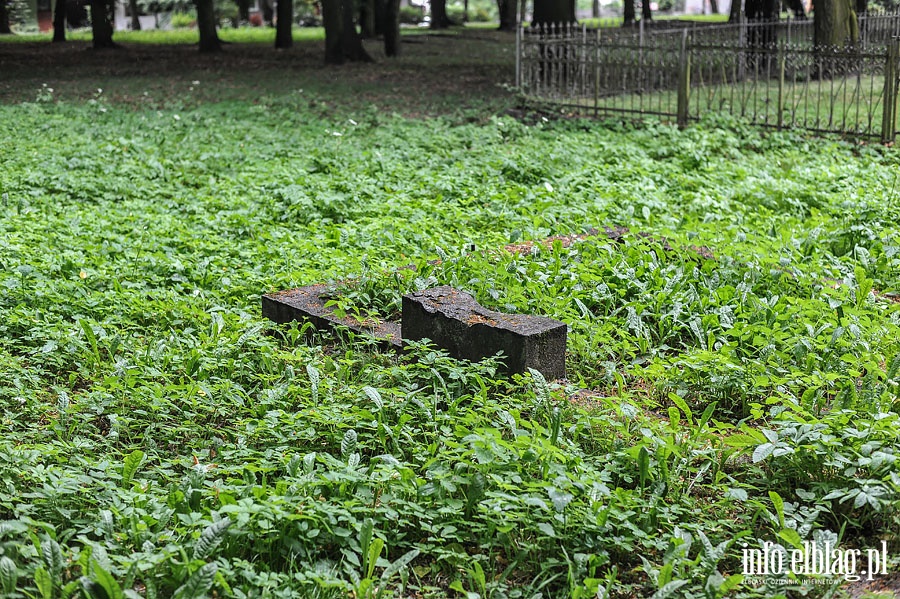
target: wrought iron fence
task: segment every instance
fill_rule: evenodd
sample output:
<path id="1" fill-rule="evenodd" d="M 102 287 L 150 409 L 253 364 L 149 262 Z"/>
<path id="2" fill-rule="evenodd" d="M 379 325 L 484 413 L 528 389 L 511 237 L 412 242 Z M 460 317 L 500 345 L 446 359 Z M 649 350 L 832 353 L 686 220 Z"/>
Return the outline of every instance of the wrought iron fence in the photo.
<path id="1" fill-rule="evenodd" d="M 818 47 L 812 44 L 812 25 L 781 22 L 764 24 L 771 30 L 755 29 L 758 25 L 694 27 L 647 32 L 594 30 L 572 26 L 520 29 L 518 38 L 517 83 L 527 102 L 551 103 L 587 115 L 655 116 L 684 125 L 711 112 L 729 113 L 759 125 L 780 128 L 796 128 L 892 141 L 896 134 L 900 41 L 894 33 L 900 19 L 892 16 L 867 22 L 865 44 L 861 35 L 857 44 L 840 47 Z"/>

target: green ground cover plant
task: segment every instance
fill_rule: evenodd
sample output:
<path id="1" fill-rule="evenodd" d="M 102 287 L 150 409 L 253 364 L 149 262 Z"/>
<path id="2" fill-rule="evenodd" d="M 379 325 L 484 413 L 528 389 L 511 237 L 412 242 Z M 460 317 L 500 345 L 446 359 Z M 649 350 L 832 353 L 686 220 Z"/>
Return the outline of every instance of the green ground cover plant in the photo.
<path id="1" fill-rule="evenodd" d="M 493 105 L 409 116 L 351 99 L 343 104 L 314 86 L 206 101 L 117 102 L 114 88 L 74 102 L 36 83 L 25 100 L 0 106 L 0 505 L 0 595 L 7 597 L 782 597 L 834 595 L 840 585 L 752 584 L 741 575 L 741 543 L 775 542 L 789 549 L 811 540 L 864 548 L 897 537 L 900 334 L 897 156 L 893 149 L 759 131 L 711 117 L 688 129 L 500 115 Z M 275 326 L 260 317 L 260 294 L 329 280 L 346 309 L 392 318 L 404 292 L 437 284 L 453 284 L 494 309 L 549 315 L 570 325 L 567 380 L 546 381 L 538 374 L 500 377 L 494 361 L 461 364 L 425 343 L 396 356 L 350 334 L 307 341 L 303 325 Z M 569 246 L 540 239 L 628 226 L 620 241 L 589 235 Z"/>

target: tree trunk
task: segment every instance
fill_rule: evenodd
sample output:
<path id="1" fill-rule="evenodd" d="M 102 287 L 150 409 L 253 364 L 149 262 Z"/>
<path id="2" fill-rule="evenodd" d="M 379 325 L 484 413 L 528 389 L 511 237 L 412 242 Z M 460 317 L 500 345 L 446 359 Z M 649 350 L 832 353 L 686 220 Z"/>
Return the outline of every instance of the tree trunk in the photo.
<path id="1" fill-rule="evenodd" d="M 836 47 L 844 46 L 848 41 L 854 45 L 858 40 L 858 20 L 854 9 L 855 5 L 855 0 L 817 0 L 814 12 L 814 43 L 817 48 Z"/>
<path id="2" fill-rule="evenodd" d="M 652 19 L 652 13 L 650 4 L 650 0 L 642 0 L 641 4 L 642 12 L 642 20 L 643 20 L 649 23 Z"/>
<path id="3" fill-rule="evenodd" d="M 517 8 L 517 0 L 501 0 L 498 4 L 500 21 L 499 26 L 499 30 L 504 31 L 515 31 L 516 26 Z"/>
<path id="4" fill-rule="evenodd" d="M 372 62 L 371 58 L 366 52 L 362 44 L 362 39 L 358 33 L 354 19 L 354 0 L 341 0 L 342 24 L 342 41 L 344 56 L 348 61 Z"/>
<path id="5" fill-rule="evenodd" d="M 374 12 L 374 36 L 384 35 L 388 26 L 387 15 L 389 0 L 374 0 L 373 6 Z"/>
<path id="6" fill-rule="evenodd" d="M 221 51 L 221 44 L 217 34 L 216 19 L 213 0 L 195 0 L 195 4 L 197 15 L 197 24 L 199 35 L 199 49 L 201 53 L 211 53 Z"/>
<path id="7" fill-rule="evenodd" d="M 131 14 L 131 27 L 133 31 L 137 31 L 141 30 L 139 15 L 139 10 L 137 0 L 129 0 L 129 10 Z"/>
<path id="8" fill-rule="evenodd" d="M 0 0 L 0 35 L 7 35 L 12 34 L 9 17 L 9 10 L 7 6 L 7 0 Z"/>
<path id="9" fill-rule="evenodd" d="M 771 52 L 777 41 L 777 20 L 782 0 L 745 0 L 744 11 L 748 25 L 746 29 L 748 50 L 745 57 L 745 65 L 759 76 L 765 76 L 774 66 L 775 55 Z"/>
<path id="10" fill-rule="evenodd" d="M 866 13 L 868 8 L 868 0 L 856 0 L 856 4 L 855 9 L 858 16 L 862 15 Z"/>
<path id="11" fill-rule="evenodd" d="M 740 19 L 742 6 L 742 0 L 732 0 L 730 7 L 729 13 L 729 17 L 728 22 L 733 23 L 738 23 Z"/>
<path id="12" fill-rule="evenodd" d="M 450 26 L 446 11 L 446 0 L 431 0 L 430 4 L 431 8 L 431 14 L 430 29 L 444 29 Z"/>
<path id="13" fill-rule="evenodd" d="M 464 0 L 464 2 L 463 23 L 468 23 L 469 21 L 469 0 Z"/>
<path id="14" fill-rule="evenodd" d="M 322 0 L 322 10 L 323 24 L 325 31 L 325 60 L 326 64 L 341 64 L 344 60 L 342 46 L 342 28 L 341 5 L 342 0 Z"/>
<path id="15" fill-rule="evenodd" d="M 284 49 L 291 48 L 293 41 L 292 37 L 293 15 L 293 0 L 278 0 L 276 5 L 277 15 L 275 47 L 278 49 Z"/>
<path id="16" fill-rule="evenodd" d="M 719 11 L 718 0 L 710 0 L 710 9 L 712 14 L 717 15 L 719 14 Z"/>
<path id="17" fill-rule="evenodd" d="M 91 12 L 92 40 L 95 49 L 116 47 L 116 45 L 113 41 L 113 27 L 112 23 L 114 2 L 111 0 L 90 0 Z"/>
<path id="18" fill-rule="evenodd" d="M 399 20 L 400 6 L 400 0 L 387 0 L 385 4 L 385 17 L 384 22 L 385 26 L 384 33 L 384 48 L 386 56 L 393 57 L 400 55 L 400 24 Z"/>
<path id="19" fill-rule="evenodd" d="M 261 0 L 261 8 L 263 15 L 263 19 L 267 26 L 271 27 L 274 26 L 274 12 L 271 0 Z"/>
<path id="20" fill-rule="evenodd" d="M 795 17 L 801 20 L 806 18 L 805 10 L 803 0 L 788 0 L 787 4 L 789 9 L 793 12 Z"/>
<path id="21" fill-rule="evenodd" d="M 635 0 L 624 0 L 623 13 L 623 27 L 628 27 L 633 26 L 636 20 Z"/>
<path id="22" fill-rule="evenodd" d="M 533 24 L 538 25 L 561 24 L 569 24 L 576 22 L 575 13 L 575 4 L 574 0 L 534 0 L 532 20 Z"/>
<path id="23" fill-rule="evenodd" d="M 353 0 L 322 0 L 323 23 L 325 30 L 325 63 L 330 64 L 342 64 L 345 60 L 354 61 L 371 62 L 371 57 L 366 53 L 354 22 Z"/>
<path id="24" fill-rule="evenodd" d="M 235 0 L 238 8 L 238 15 L 240 23 L 248 23 L 250 20 L 250 0 Z"/>
<path id="25" fill-rule="evenodd" d="M 370 38 L 375 37 L 375 8 L 376 0 L 362 0 L 360 3 L 360 24 L 361 36 L 364 38 Z"/>
<path id="26" fill-rule="evenodd" d="M 592 18 L 596 19 L 600 19 L 600 4 L 599 0 L 593 0 L 591 6 L 592 14 Z"/>
<path id="27" fill-rule="evenodd" d="M 67 0 L 56 0 L 54 7 L 54 18 L 53 20 L 54 32 L 52 41 L 57 43 L 66 41 Z"/>

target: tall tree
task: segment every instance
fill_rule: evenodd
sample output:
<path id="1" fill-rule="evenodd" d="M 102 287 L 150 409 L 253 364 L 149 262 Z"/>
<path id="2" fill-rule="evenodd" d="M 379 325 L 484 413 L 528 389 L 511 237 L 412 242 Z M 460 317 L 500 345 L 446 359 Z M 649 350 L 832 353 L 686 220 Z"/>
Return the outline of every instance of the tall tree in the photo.
<path id="1" fill-rule="evenodd" d="M 806 15 L 803 0 L 787 0 L 788 7 L 794 14 L 797 19 L 805 19 Z"/>
<path id="2" fill-rule="evenodd" d="M 0 33 L 5 35 L 12 34 L 12 31 L 10 25 L 9 13 L 9 9 L 7 5 L 7 0 L 0 0 Z"/>
<path id="3" fill-rule="evenodd" d="M 641 4 L 642 8 L 642 19 L 648 23 L 652 20 L 652 12 L 650 4 L 650 0 L 642 0 Z"/>
<path id="4" fill-rule="evenodd" d="M 384 35 L 387 27 L 388 5 L 392 0 L 374 0 L 374 36 Z M 398 19 L 399 17 L 399 6 L 398 8 Z"/>
<path id="5" fill-rule="evenodd" d="M 575 0 L 534 0 L 532 20 L 534 24 L 538 25 L 557 24 L 569 24 L 576 22 L 575 11 Z"/>
<path id="6" fill-rule="evenodd" d="M 250 0 L 235 0 L 238 8 L 238 16 L 240 23 L 244 24 L 250 22 Z"/>
<path id="7" fill-rule="evenodd" d="M 728 22 L 733 23 L 739 22 L 741 16 L 742 8 L 742 0 L 732 0 L 730 5 L 729 16 Z"/>
<path id="8" fill-rule="evenodd" d="M 323 23 L 325 30 L 325 60 L 327 64 L 340 64 L 347 60 L 354 61 L 371 62 L 371 58 L 366 52 L 362 45 L 362 40 L 356 28 L 354 20 L 353 0 L 322 0 Z"/>
<path id="9" fill-rule="evenodd" d="M 450 26 L 450 21 L 447 15 L 446 6 L 446 0 L 431 0 L 430 5 L 431 11 L 430 29 L 444 29 Z"/>
<path id="10" fill-rule="evenodd" d="M 95 49 L 116 47 L 113 38 L 114 0 L 90 0 L 91 12 L 92 42 Z"/>
<path id="11" fill-rule="evenodd" d="M 274 26 L 274 11 L 273 9 L 272 0 L 260 0 L 260 5 L 263 17 L 263 19 L 267 26 Z"/>
<path id="12" fill-rule="evenodd" d="M 393 57 L 400 55 L 400 0 L 386 0 L 384 3 L 385 14 L 383 23 L 384 27 L 384 48 L 386 56 Z"/>
<path id="13" fill-rule="evenodd" d="M 133 31 L 137 31 L 141 30 L 139 15 L 140 13 L 137 0 L 129 0 L 129 10 L 131 14 L 131 27 Z"/>
<path id="14" fill-rule="evenodd" d="M 518 5 L 517 0 L 498 0 L 499 24 L 499 30 L 504 31 L 515 31 Z"/>
<path id="15" fill-rule="evenodd" d="M 276 8 L 277 12 L 276 34 L 275 47 L 279 49 L 286 49 L 291 47 L 293 42 L 292 34 L 293 22 L 293 0 L 277 0 Z"/>
<path id="16" fill-rule="evenodd" d="M 624 0 L 623 15 L 623 27 L 628 27 L 634 25 L 636 18 L 635 4 L 635 0 Z"/>
<path id="17" fill-rule="evenodd" d="M 717 15 L 719 14 L 719 11 L 718 0 L 710 0 L 710 9 L 712 14 Z"/>
<path id="18" fill-rule="evenodd" d="M 376 19 L 375 10 L 376 0 L 363 0 L 360 2 L 359 19 L 361 36 L 365 38 L 371 38 L 376 36 Z"/>
<path id="19" fill-rule="evenodd" d="M 847 43 L 855 44 L 858 40 L 858 23 L 854 0 L 817 0 L 814 12 L 814 43 L 817 48 L 836 47 L 843 46 Z"/>
<path id="20" fill-rule="evenodd" d="M 211 53 L 221 51 L 221 43 L 218 37 L 215 11 L 213 0 L 194 0 L 197 16 L 197 24 L 199 35 L 199 49 L 201 53 Z"/>
<path id="21" fill-rule="evenodd" d="M 66 40 L 67 0 L 56 0 L 54 7 L 54 16 L 53 20 L 54 32 L 52 41 L 56 43 L 65 42 Z"/>

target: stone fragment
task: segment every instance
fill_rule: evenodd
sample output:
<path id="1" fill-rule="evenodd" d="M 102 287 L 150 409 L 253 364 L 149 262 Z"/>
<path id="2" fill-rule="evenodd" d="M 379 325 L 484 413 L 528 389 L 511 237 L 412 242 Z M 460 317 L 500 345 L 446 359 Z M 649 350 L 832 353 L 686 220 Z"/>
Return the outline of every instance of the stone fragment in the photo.
<path id="1" fill-rule="evenodd" d="M 328 300 L 323 298 L 328 288 L 324 283 L 273 293 L 262 296 L 262 312 L 264 316 L 278 323 L 284 323 L 294 321 L 308 321 L 319 331 L 328 331 L 343 326 L 355 332 L 372 336 L 384 345 L 399 348 L 401 343 L 400 324 L 395 321 L 365 320 L 361 322 L 349 315 L 343 318 L 338 317 L 331 306 L 325 306 Z"/>
<path id="2" fill-rule="evenodd" d="M 503 313 L 488 310 L 477 303 L 471 295 L 448 286 L 441 286 L 403 296 L 401 333 L 403 341 L 428 339 L 447 351 L 455 358 L 475 361 L 503 352 L 506 370 L 511 373 L 523 373 L 530 367 L 539 371 L 549 380 L 565 377 L 565 359 L 567 326 L 563 323 L 546 317 Z"/>

